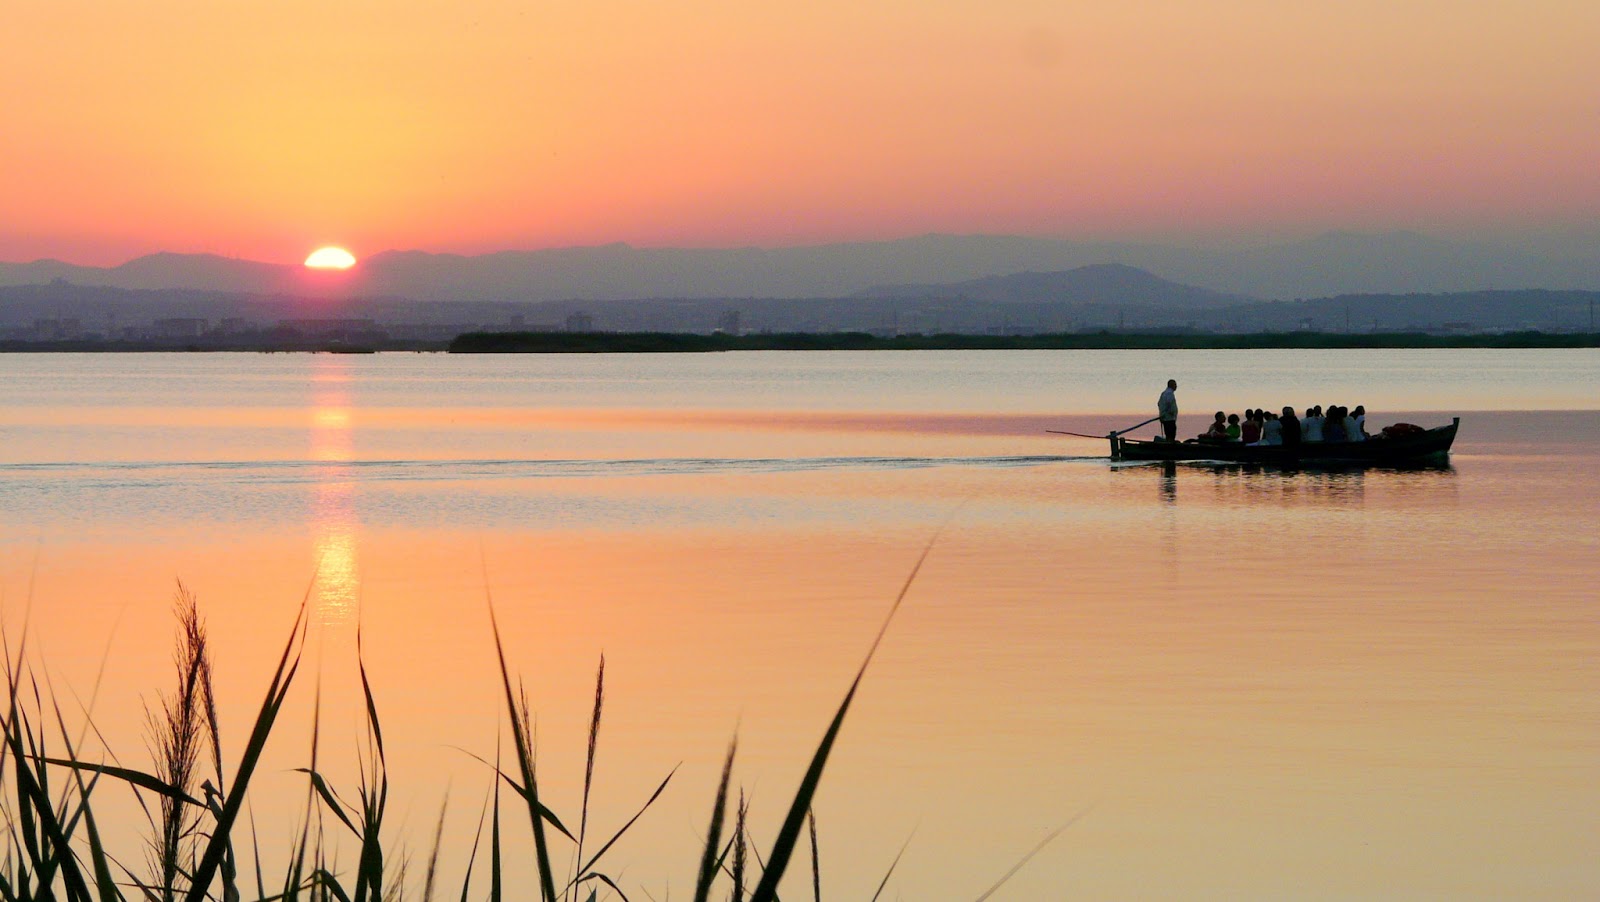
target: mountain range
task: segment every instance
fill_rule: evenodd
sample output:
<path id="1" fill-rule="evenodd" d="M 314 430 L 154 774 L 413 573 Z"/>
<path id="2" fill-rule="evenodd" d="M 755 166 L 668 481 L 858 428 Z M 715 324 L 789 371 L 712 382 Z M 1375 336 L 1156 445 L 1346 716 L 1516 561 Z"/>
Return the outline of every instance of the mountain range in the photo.
<path id="1" fill-rule="evenodd" d="M 1396 294 L 1357 294 L 1289 301 L 1263 301 L 1180 284 L 1120 264 L 1100 264 L 1062 271 L 1021 273 L 956 282 L 882 286 L 842 297 L 778 298 L 672 298 L 539 301 L 428 301 L 397 297 L 310 298 L 302 295 L 171 289 L 130 289 L 67 283 L 0 287 L 0 339 L 46 340 L 89 335 L 135 337 L 214 330 L 228 335 L 274 329 L 285 321 L 324 330 L 342 322 L 404 338 L 448 339 L 467 331 L 839 332 L 866 331 L 881 334 L 1034 334 L 1055 332 L 1195 329 L 1225 332 L 1294 331 L 1592 331 L 1599 292 L 1535 290 Z"/>
<path id="2" fill-rule="evenodd" d="M 1110 281 L 1095 295 L 1098 300 L 1190 307 L 1214 306 L 1244 299 L 1277 300 L 1350 294 L 1463 292 L 1499 289 L 1590 289 L 1600 287 L 1600 252 L 1582 259 L 1539 256 L 1497 246 L 1444 241 L 1412 232 L 1378 234 L 1330 233 L 1304 241 L 1240 250 L 1202 250 L 1147 244 L 1079 242 L 1010 236 L 927 235 L 899 240 L 772 249 L 635 248 L 625 244 L 495 253 L 475 256 L 398 251 L 375 254 L 345 273 L 314 272 L 301 267 L 202 255 L 159 253 L 113 267 L 88 267 L 47 260 L 0 264 L 0 287 L 65 281 L 79 286 L 240 293 L 263 296 L 401 298 L 418 301 L 495 302 L 600 301 L 658 298 L 901 298 L 953 291 L 976 300 L 1015 291 L 1003 281 L 1020 275 L 1058 273 L 1113 263 L 1168 281 L 1165 287 L 1102 271 Z M 1040 299 L 1060 287 L 1035 277 L 1033 287 Z M 1081 273 L 1074 284 L 1080 288 L 1095 275 Z M 1109 298 L 1104 287 L 1130 293 Z"/>

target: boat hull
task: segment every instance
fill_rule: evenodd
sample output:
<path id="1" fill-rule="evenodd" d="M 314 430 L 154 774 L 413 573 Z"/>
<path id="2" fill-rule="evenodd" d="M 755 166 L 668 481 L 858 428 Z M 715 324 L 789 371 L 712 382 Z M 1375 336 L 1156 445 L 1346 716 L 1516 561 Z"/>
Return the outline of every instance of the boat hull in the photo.
<path id="1" fill-rule="evenodd" d="M 1458 416 L 1449 425 L 1402 437 L 1377 437 L 1360 442 L 1304 443 L 1293 446 L 1283 445 L 1269 446 L 1234 443 L 1146 441 L 1115 436 L 1111 438 L 1112 459 L 1142 461 L 1214 461 L 1265 464 L 1284 466 L 1315 465 L 1387 465 L 1434 462 L 1446 460 L 1461 421 Z"/>

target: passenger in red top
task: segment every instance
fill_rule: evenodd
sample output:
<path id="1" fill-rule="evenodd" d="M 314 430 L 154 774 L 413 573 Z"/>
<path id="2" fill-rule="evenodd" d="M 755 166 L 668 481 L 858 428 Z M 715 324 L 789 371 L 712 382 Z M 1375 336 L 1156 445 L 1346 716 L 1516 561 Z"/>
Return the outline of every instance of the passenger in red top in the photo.
<path id="1" fill-rule="evenodd" d="M 1241 426 L 1241 441 L 1246 444 L 1252 444 L 1261 440 L 1261 423 L 1257 411 L 1249 410 Z"/>

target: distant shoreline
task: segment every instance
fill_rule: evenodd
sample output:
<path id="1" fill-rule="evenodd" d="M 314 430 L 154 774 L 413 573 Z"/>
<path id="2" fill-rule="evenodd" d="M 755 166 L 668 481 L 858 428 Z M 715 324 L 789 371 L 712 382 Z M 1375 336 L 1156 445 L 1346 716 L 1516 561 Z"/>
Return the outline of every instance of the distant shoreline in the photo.
<path id="1" fill-rule="evenodd" d="M 959 334 L 876 336 L 868 333 L 795 333 L 743 335 L 660 333 L 579 333 L 481 332 L 463 334 L 448 344 L 450 353 L 679 353 L 768 350 L 1028 350 L 1329 349 L 1352 348 L 1405 349 L 1446 348 L 1571 348 L 1600 347 L 1600 333 L 1556 333 L 1524 332 L 1489 335 L 1438 336 L 1421 333 L 1338 334 L 1332 333 L 1173 334 L 1169 333 L 1069 333 L 1016 336 L 963 335 Z"/>
<path id="2" fill-rule="evenodd" d="M 127 353 L 182 352 L 337 353 L 357 354 L 390 352 L 507 353 L 708 353 L 738 351 L 904 350 L 1258 350 L 1281 349 L 1529 349 L 1600 347 L 1600 333 L 1515 332 L 1495 334 L 1445 335 L 1400 332 L 1380 333 L 1270 332 L 1245 334 L 1109 332 L 1006 336 L 959 334 L 879 336 L 863 332 L 750 334 L 746 335 L 644 332 L 470 332 L 448 341 L 384 340 L 360 343 L 331 341 L 259 342 L 197 339 L 128 341 L 81 340 L 59 341 L 0 341 L 0 353 Z"/>

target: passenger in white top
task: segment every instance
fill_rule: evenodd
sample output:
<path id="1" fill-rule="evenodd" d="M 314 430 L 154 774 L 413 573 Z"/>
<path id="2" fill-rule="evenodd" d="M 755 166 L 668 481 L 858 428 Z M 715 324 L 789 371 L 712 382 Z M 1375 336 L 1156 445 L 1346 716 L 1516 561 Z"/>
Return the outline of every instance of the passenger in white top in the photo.
<path id="1" fill-rule="evenodd" d="M 1301 419 L 1302 437 L 1302 442 L 1323 442 L 1323 427 L 1325 419 L 1319 406 L 1310 407 L 1306 416 Z"/>
<path id="2" fill-rule="evenodd" d="M 1347 421 L 1348 441 L 1364 441 L 1368 438 L 1365 427 L 1365 410 L 1364 405 L 1358 405 L 1354 410 Z"/>
<path id="3" fill-rule="evenodd" d="M 1282 424 L 1277 416 L 1269 414 L 1262 427 L 1262 440 L 1257 444 L 1266 445 L 1282 445 Z"/>

